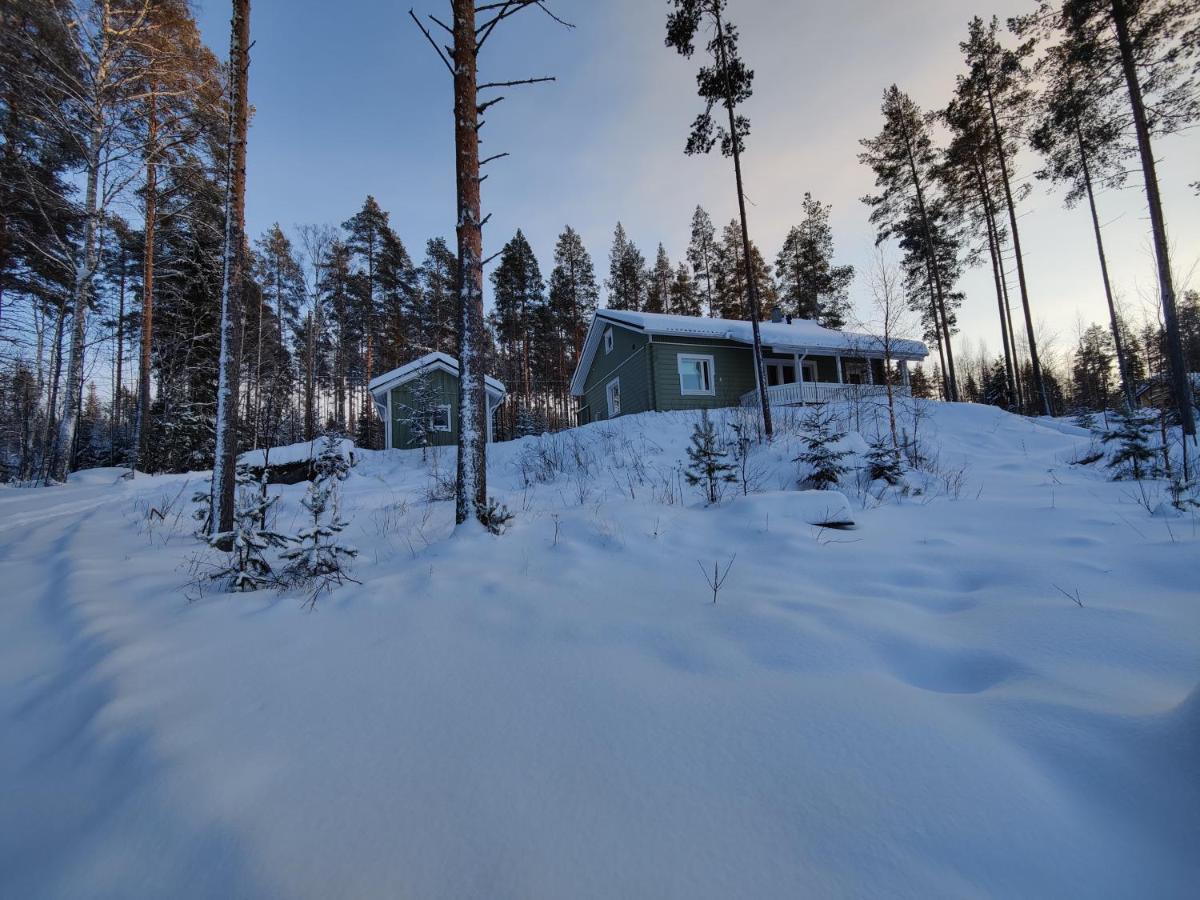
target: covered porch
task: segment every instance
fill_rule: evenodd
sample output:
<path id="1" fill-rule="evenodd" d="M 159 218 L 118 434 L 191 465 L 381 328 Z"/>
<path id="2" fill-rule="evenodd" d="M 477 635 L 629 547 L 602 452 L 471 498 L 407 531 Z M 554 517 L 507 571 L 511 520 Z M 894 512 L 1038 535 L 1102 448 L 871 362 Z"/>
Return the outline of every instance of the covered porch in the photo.
<path id="1" fill-rule="evenodd" d="M 766 371 L 768 400 L 773 406 L 801 405 L 886 395 L 887 360 L 880 354 L 855 354 L 813 353 L 797 351 L 785 353 L 774 347 L 764 354 L 764 367 Z M 895 396 L 908 396 L 912 393 L 907 358 L 892 358 L 892 391 Z M 755 405 L 758 401 L 758 392 L 756 388 L 743 394 L 740 399 L 741 405 Z"/>

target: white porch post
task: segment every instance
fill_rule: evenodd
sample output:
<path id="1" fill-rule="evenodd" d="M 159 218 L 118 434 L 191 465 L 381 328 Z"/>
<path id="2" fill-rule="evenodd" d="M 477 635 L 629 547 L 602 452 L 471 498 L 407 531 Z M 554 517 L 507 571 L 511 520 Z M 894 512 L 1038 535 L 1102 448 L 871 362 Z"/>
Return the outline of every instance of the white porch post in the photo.
<path id="1" fill-rule="evenodd" d="M 837 379 L 838 384 L 844 384 L 842 363 L 842 359 L 840 355 L 835 356 Z"/>
<path id="2" fill-rule="evenodd" d="M 803 375 L 803 371 L 801 365 L 801 357 L 799 353 L 793 353 L 794 361 L 794 367 L 795 379 L 797 384 L 802 384 L 804 380 Z"/>
<path id="3" fill-rule="evenodd" d="M 906 388 L 910 387 L 910 379 L 907 360 L 900 360 L 898 363 L 902 385 Z"/>
<path id="4" fill-rule="evenodd" d="M 873 363 L 872 359 L 868 357 L 864 357 L 864 361 L 866 364 L 868 379 L 868 384 L 872 385 L 874 384 L 873 373 Z"/>
<path id="5" fill-rule="evenodd" d="M 392 390 L 389 388 L 386 395 L 387 400 L 386 405 L 386 411 L 387 419 L 385 425 L 385 449 L 394 449 L 392 435 L 393 422 L 392 403 Z"/>

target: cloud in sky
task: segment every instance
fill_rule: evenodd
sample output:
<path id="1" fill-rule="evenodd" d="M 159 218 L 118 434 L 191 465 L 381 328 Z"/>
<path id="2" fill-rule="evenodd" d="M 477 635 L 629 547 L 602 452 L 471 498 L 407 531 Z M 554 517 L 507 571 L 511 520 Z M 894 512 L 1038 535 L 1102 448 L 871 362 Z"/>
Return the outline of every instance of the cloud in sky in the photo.
<path id="1" fill-rule="evenodd" d="M 675 261 L 686 249 L 692 209 L 702 203 L 719 225 L 737 212 L 731 163 L 717 155 L 698 160 L 681 153 L 689 125 L 699 107 L 693 79 L 698 60 L 686 61 L 663 45 L 666 0 L 556 0 L 554 7 L 579 26 L 568 33 L 532 8 L 506 24 L 485 51 L 483 75 L 500 79 L 554 73 L 557 83 L 515 90 L 488 114 L 484 150 L 514 154 L 490 167 L 483 204 L 494 215 L 484 239 L 490 254 L 520 226 L 531 240 L 548 277 L 556 235 L 569 223 L 581 232 L 602 275 L 618 218 L 649 259 L 661 240 Z M 248 224 L 254 234 L 273 223 L 342 222 L 354 213 L 368 193 L 375 194 L 417 260 L 428 236 L 452 236 L 454 211 L 449 76 L 407 17 L 407 5 L 385 0 L 256 0 L 250 98 L 257 108 L 249 147 Z M 752 237 L 772 260 L 807 191 L 833 206 L 832 220 L 839 256 L 860 270 L 851 295 L 865 315 L 874 238 L 861 197 L 873 188 L 873 175 L 857 162 L 858 140 L 879 130 L 881 92 L 894 81 L 926 109 L 946 103 L 962 65 L 958 46 L 972 14 L 1010 16 L 1031 8 L 1025 0 L 992 0 L 988 5 L 951 0 L 845 0 L 836 4 L 735 0 L 730 7 L 742 34 L 743 55 L 756 73 L 755 94 L 745 110 L 754 125 L 745 162 Z M 1020 218 L 1035 316 L 1061 352 L 1073 344 L 1078 322 L 1105 321 L 1106 312 L 1086 209 L 1063 210 L 1060 194 L 1037 182 Z M 1125 188 L 1099 197 L 1114 281 L 1131 312 L 1153 311 L 1154 272 L 1139 176 Z M 1200 202 L 1186 185 L 1200 177 L 1200 134 L 1161 139 L 1156 147 L 1176 270 L 1200 287 Z M 990 268 L 978 268 L 963 278 L 962 340 L 985 340 L 994 353 L 1000 348 Z M 221 53 L 228 41 L 228 4 L 204 0 L 199 17 L 208 42 Z M 1038 160 L 1026 153 L 1017 161 L 1018 177 L 1029 180 Z M 418 12 L 444 10 L 446 0 L 411 0 Z"/>

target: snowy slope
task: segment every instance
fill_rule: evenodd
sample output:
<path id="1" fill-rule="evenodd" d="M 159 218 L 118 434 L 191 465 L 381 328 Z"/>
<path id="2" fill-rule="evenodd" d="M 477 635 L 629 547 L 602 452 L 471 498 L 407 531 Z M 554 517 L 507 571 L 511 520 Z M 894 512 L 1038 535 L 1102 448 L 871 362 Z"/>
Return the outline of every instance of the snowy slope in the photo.
<path id="1" fill-rule="evenodd" d="M 1151 518 L 1128 485 L 1105 482 L 1103 472 L 1067 465 L 1088 443 L 1072 425 L 1031 422 L 985 407 L 932 405 L 917 434 L 938 459 L 919 496 L 874 500 L 848 488 L 858 527 L 840 532 L 808 525 L 792 490 L 797 439 L 787 434 L 755 458 L 763 492 L 704 509 L 691 489 L 675 497 L 692 415 L 656 413 L 491 447 L 492 491 L 518 514 L 507 535 L 451 534 L 452 502 L 425 502 L 435 478 L 418 452 L 366 453 L 344 486 L 361 585 L 349 585 L 306 613 L 298 595 L 183 597 L 198 544 L 190 538 L 185 501 L 202 475 L 118 480 L 115 470 L 88 472 L 61 489 L 0 490 L 0 897 L 398 897 L 1195 896 L 1200 822 L 1200 530 L 1193 518 Z M 696 562 L 725 562 L 737 556 L 715 607 Z M 283 530 L 296 526 L 303 486 L 281 487 Z M 149 508 L 169 509 L 165 522 L 145 516 Z"/>

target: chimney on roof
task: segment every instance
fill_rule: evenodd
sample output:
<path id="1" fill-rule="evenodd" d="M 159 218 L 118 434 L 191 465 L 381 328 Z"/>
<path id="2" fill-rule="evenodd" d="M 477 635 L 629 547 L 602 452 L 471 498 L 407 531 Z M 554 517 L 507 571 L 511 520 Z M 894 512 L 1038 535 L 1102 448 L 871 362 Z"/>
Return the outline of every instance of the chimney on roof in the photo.
<path id="1" fill-rule="evenodd" d="M 771 323 L 783 323 L 783 316 L 781 308 L 777 305 L 774 305 L 771 310 Z"/>

